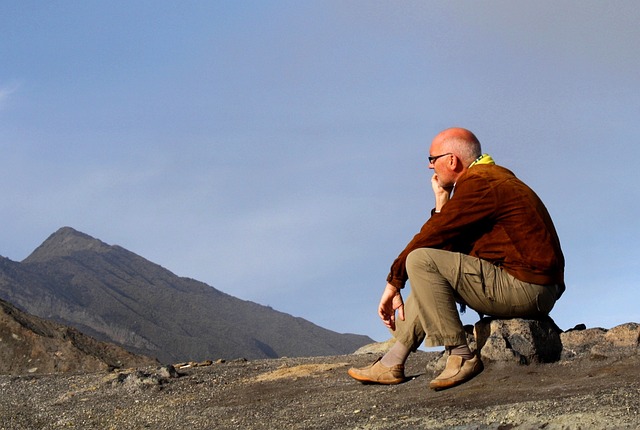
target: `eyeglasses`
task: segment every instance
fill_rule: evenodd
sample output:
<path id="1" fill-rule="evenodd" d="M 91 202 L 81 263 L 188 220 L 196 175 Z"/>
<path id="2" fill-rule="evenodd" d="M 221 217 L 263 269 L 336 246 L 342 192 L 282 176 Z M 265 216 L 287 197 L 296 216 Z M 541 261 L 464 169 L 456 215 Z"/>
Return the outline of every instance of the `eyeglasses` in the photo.
<path id="1" fill-rule="evenodd" d="M 437 159 L 444 156 L 453 154 L 451 153 L 444 153 L 446 154 L 442 154 L 434 156 L 429 156 L 428 159 L 430 164 L 434 164 Z"/>

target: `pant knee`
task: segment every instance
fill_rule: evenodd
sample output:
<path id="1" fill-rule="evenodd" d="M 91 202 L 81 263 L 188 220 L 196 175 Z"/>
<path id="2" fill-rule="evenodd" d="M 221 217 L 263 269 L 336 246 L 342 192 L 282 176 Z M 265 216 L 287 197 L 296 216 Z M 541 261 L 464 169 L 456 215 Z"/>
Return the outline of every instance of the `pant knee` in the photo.
<path id="1" fill-rule="evenodd" d="M 431 252 L 436 250 L 428 248 L 420 248 L 410 252 L 407 257 L 405 265 L 409 276 L 413 272 L 417 270 L 421 270 L 431 272 L 437 272 L 438 269 L 431 255 Z"/>

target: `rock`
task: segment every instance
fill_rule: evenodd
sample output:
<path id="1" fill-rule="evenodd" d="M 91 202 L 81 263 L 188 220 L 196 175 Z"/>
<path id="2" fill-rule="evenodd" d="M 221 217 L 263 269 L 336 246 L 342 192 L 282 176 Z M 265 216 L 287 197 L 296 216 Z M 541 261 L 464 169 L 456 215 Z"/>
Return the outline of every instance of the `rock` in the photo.
<path id="1" fill-rule="evenodd" d="M 122 382 L 123 386 L 129 391 L 133 391 L 160 386 L 162 383 L 162 379 L 159 375 L 146 373 L 142 371 L 136 371 L 126 376 Z"/>
<path id="2" fill-rule="evenodd" d="M 162 378 L 170 379 L 171 378 L 178 378 L 180 375 L 177 371 L 174 366 L 170 365 L 166 365 L 158 369 L 158 375 Z"/>
<path id="3" fill-rule="evenodd" d="M 139 369 L 126 372 L 120 372 L 114 376 L 109 376 L 106 381 L 114 387 L 121 386 L 128 391 L 134 391 L 152 388 L 156 389 L 160 389 L 162 385 L 167 384 L 170 379 L 178 378 L 182 375 L 177 372 L 174 366 L 170 365 L 159 367 L 155 372 L 147 372 Z"/>
<path id="4" fill-rule="evenodd" d="M 636 323 L 627 323 L 611 328 L 605 335 L 605 340 L 612 343 L 613 347 L 630 348 L 637 348 L 640 344 L 640 324 Z"/>
<path id="5" fill-rule="evenodd" d="M 563 348 L 561 355 L 561 360 L 569 360 L 587 355 L 588 356 L 593 355 L 592 352 L 595 346 L 603 343 L 607 332 L 607 330 L 600 328 L 590 328 L 590 329 L 566 331 L 560 335 Z"/>
<path id="6" fill-rule="evenodd" d="M 383 354 L 387 352 L 391 348 L 395 342 L 395 338 L 391 337 L 389 340 L 382 342 L 371 343 L 360 348 L 353 353 L 354 355 L 371 354 Z"/>
<path id="7" fill-rule="evenodd" d="M 601 328 L 593 328 L 580 331 L 569 331 L 561 334 L 561 338 L 563 346 L 562 357 L 563 360 L 570 360 L 585 356 L 592 359 L 600 359 L 610 357 L 620 357 L 640 353 L 640 324 L 631 322 L 614 327 L 608 330 Z"/>
<path id="8" fill-rule="evenodd" d="M 574 326 L 574 327 L 565 331 L 566 332 L 585 330 L 587 328 L 585 324 L 583 323 L 581 323 Z"/>
<path id="9" fill-rule="evenodd" d="M 475 336 L 478 350 L 482 358 L 494 361 L 515 361 L 522 364 L 553 362 L 561 358 L 562 347 L 559 330 L 550 317 L 544 320 L 532 320 L 516 318 L 512 319 L 502 319 L 482 318 L 475 326 Z"/>

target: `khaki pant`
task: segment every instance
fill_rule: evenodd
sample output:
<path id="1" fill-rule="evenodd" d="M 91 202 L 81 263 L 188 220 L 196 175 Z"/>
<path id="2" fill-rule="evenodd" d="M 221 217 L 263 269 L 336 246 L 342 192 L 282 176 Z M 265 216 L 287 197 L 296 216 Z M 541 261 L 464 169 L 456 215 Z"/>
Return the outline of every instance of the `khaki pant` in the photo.
<path id="1" fill-rule="evenodd" d="M 543 286 L 520 281 L 492 263 L 463 254 L 428 248 L 421 248 L 411 252 L 406 261 L 411 291 L 405 302 L 405 321 L 398 320 L 394 337 L 414 352 L 425 341 L 425 346 L 454 346 L 467 344 L 466 336 L 456 305 L 457 301 L 463 303 L 482 314 L 506 318 L 536 318 L 548 315 L 556 302 L 557 286 Z"/>

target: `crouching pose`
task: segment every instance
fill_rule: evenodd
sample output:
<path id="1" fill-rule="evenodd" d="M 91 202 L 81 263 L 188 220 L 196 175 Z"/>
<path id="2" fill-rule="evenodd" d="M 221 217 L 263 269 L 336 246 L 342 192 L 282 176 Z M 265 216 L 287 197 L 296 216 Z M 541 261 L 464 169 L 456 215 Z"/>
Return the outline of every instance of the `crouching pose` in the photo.
<path id="1" fill-rule="evenodd" d="M 434 170 L 431 182 L 435 198 L 435 206 L 429 219 L 392 264 L 378 310 L 383 323 L 394 332 L 396 342 L 383 357 L 365 368 L 350 368 L 349 375 L 362 383 L 396 384 L 405 381 L 404 364 L 411 351 L 415 351 L 423 342 L 429 347 L 444 346 L 449 355 L 444 371 L 429 383 L 434 390 L 446 389 L 468 381 L 484 369 L 480 357 L 469 349 L 464 328 L 457 310 L 457 303 L 471 308 L 482 314 L 505 318 L 537 318 L 547 316 L 564 290 L 564 258 L 553 222 L 540 198 L 509 170 L 496 164 L 489 155 L 482 153 L 480 143 L 473 133 L 460 127 L 443 130 L 434 139 L 430 147 L 429 168 Z M 408 280 L 412 291 L 405 302 L 400 292 Z"/>

